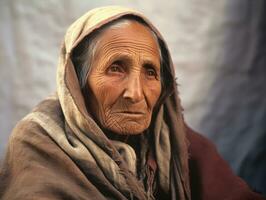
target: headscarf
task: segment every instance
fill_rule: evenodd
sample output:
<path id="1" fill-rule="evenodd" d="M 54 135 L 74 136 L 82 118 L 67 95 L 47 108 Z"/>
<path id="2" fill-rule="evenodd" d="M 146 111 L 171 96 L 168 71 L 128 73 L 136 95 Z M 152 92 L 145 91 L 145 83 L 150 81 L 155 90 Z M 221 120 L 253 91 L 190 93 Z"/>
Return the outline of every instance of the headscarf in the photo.
<path id="1" fill-rule="evenodd" d="M 10 159 L 19 147 L 28 153 L 37 163 L 43 162 L 50 166 L 42 170 L 39 170 L 40 165 L 29 161 L 27 168 L 37 171 L 40 178 L 32 177 L 27 177 L 27 181 L 34 180 L 34 185 L 30 190 L 38 190 L 36 186 L 45 187 L 45 191 L 51 191 L 58 195 L 64 193 L 66 199 L 71 199 L 70 196 L 78 196 L 88 192 L 97 199 L 153 199 L 152 191 L 147 191 L 143 185 L 136 177 L 136 153 L 131 146 L 123 142 L 109 139 L 93 119 L 87 110 L 76 73 L 71 58 L 71 54 L 76 46 L 87 36 L 100 27 L 124 16 L 135 16 L 142 19 L 155 33 L 159 40 L 161 50 L 165 51 L 164 61 L 169 67 L 174 78 L 175 74 L 174 68 L 167 45 L 159 32 L 146 17 L 134 10 L 117 6 L 108 6 L 94 9 L 86 13 L 72 24 L 66 32 L 62 46 L 57 71 L 57 94 L 47 99 L 38 106 L 18 124 L 11 136 L 7 159 L 7 165 L 14 174 L 22 172 L 19 165 L 22 161 Z M 154 139 L 151 145 L 154 150 L 154 157 L 157 164 L 157 182 L 162 191 L 173 199 L 185 200 L 190 199 L 190 192 L 188 162 L 188 144 L 185 133 L 185 127 L 182 116 L 182 110 L 175 80 L 168 80 L 173 91 L 170 95 L 166 96 L 161 104 L 158 112 L 153 121 L 154 126 L 149 134 L 153 134 Z M 11 191 L 20 188 L 19 184 L 25 182 L 24 176 L 19 176 L 16 187 L 6 189 Z M 17 199 L 15 198 L 8 198 L 11 192 L 7 194 L 6 199 Z M 55 172 L 51 176 L 48 171 Z M 45 160 L 41 157 L 46 154 Z M 56 170 L 63 171 L 57 174 Z M 35 195 L 41 195 L 37 191 Z M 67 172 L 64 176 L 63 172 Z"/>
<path id="2" fill-rule="evenodd" d="M 167 56 L 164 61 L 170 66 L 171 72 L 174 77 L 174 68 L 167 46 L 158 30 L 152 24 L 149 20 L 140 13 L 134 10 L 116 6 L 111 6 L 94 9 L 88 12 L 71 25 L 67 31 L 61 51 L 57 73 L 57 87 L 58 97 L 67 123 L 76 135 L 85 145 L 88 149 L 92 148 L 90 144 L 86 145 L 87 141 L 93 142 L 96 147 L 103 153 L 106 160 L 110 160 L 110 171 L 106 171 L 112 181 L 120 187 L 127 185 L 132 189 L 142 191 L 138 187 L 135 179 L 128 175 L 125 170 L 128 166 L 118 153 L 116 147 L 112 144 L 89 116 L 87 112 L 84 100 L 81 93 L 73 64 L 71 60 L 71 52 L 84 38 L 95 30 L 109 22 L 127 15 L 131 15 L 139 17 L 145 21 L 163 43 L 163 47 L 167 52 Z M 174 194 L 181 199 L 189 199 L 190 194 L 189 189 L 188 164 L 187 144 L 182 116 L 182 111 L 177 91 L 176 85 L 171 86 L 175 89 L 173 94 L 166 98 L 158 115 L 155 124 L 156 124 L 155 133 L 156 137 L 155 142 L 156 159 L 158 166 L 160 181 L 164 189 Z M 123 144 L 126 152 L 132 151 L 128 145 Z M 116 173 L 122 169 L 123 173 Z M 90 135 L 86 132 L 91 129 Z M 96 154 L 94 157 L 102 157 Z M 106 165 L 106 161 L 101 164 Z M 168 123 L 164 123 L 167 119 Z"/>

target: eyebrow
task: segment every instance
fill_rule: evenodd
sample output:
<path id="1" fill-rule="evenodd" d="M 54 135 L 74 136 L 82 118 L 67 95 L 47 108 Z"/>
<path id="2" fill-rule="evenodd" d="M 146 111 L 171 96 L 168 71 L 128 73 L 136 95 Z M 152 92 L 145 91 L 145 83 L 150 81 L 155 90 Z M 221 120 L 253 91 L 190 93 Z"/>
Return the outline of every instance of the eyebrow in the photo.
<path id="1" fill-rule="evenodd" d="M 159 66 L 156 64 L 154 64 L 156 63 L 151 60 L 146 60 L 146 62 L 145 60 L 143 64 L 144 66 L 147 65 L 154 67 L 156 70 L 160 71 L 160 63 Z"/>
<path id="2" fill-rule="evenodd" d="M 113 62 L 120 59 L 124 59 L 130 62 L 131 58 L 128 54 L 129 53 L 124 53 L 118 52 L 120 53 L 116 53 L 109 57 L 108 60 L 109 64 L 111 62 Z M 150 59 L 145 59 L 143 63 L 143 65 L 149 65 L 153 67 L 157 70 L 160 71 L 160 62 L 159 65 L 158 65 Z M 115 58 L 117 59 L 114 59 Z"/>

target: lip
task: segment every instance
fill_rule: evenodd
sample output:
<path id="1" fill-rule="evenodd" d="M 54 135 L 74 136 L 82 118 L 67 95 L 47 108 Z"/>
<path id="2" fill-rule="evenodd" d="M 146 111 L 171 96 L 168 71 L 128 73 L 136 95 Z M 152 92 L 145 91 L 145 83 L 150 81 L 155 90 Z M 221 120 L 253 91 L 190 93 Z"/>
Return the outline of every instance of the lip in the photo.
<path id="1" fill-rule="evenodd" d="M 120 113 L 131 114 L 145 114 L 143 112 L 137 111 L 123 111 Z"/>
<path id="2" fill-rule="evenodd" d="M 121 111 L 116 113 L 126 115 L 133 116 L 142 116 L 146 113 L 139 111 Z"/>

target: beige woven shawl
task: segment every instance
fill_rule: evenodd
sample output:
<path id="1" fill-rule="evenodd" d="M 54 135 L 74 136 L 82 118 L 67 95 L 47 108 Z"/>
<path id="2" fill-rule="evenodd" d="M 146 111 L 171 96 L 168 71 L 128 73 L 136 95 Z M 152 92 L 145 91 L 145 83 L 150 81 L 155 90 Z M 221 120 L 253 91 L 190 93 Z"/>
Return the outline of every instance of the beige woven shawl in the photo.
<path id="1" fill-rule="evenodd" d="M 33 177 L 27 178 L 27 180 L 33 179 L 36 189 L 39 181 L 44 181 L 46 176 L 49 184 L 56 183 L 57 186 L 64 183 L 64 187 L 69 188 L 69 195 L 74 193 L 75 186 L 69 187 L 67 184 L 71 185 L 70 178 L 77 181 L 74 174 L 81 174 L 82 185 L 92 185 L 85 182 L 90 181 L 94 185 L 94 181 L 102 178 L 104 187 L 116 194 L 116 198 L 125 199 L 150 199 L 152 195 L 148 194 L 136 178 L 136 155 L 132 147 L 125 143 L 116 141 L 109 140 L 92 118 L 88 114 L 76 75 L 74 67 L 70 58 L 72 51 L 82 39 L 96 29 L 109 22 L 125 15 L 133 15 L 142 18 L 154 31 L 162 42 L 163 47 L 167 54 L 165 61 L 170 67 L 173 77 L 175 76 L 173 64 L 165 43 L 162 37 L 156 28 L 140 13 L 130 9 L 114 6 L 93 9 L 81 17 L 70 26 L 66 33 L 61 50 L 57 72 L 57 95 L 51 97 L 22 120 L 22 125 L 18 125 L 13 134 L 10 143 L 15 143 L 19 141 L 27 140 L 26 144 L 36 145 L 36 148 L 42 148 L 42 144 L 46 144 L 43 149 L 51 158 L 55 157 L 64 160 L 65 164 L 59 167 L 68 169 L 73 175 L 63 178 L 59 184 L 55 182 L 61 178 L 54 177 L 53 181 L 47 175 L 37 181 Z M 175 82 L 173 81 L 174 92 L 165 99 L 155 120 L 155 127 L 153 131 L 154 139 L 155 158 L 158 166 L 158 183 L 164 192 L 170 194 L 172 199 L 179 199 L 183 200 L 190 199 L 187 144 L 184 128 L 180 103 Z M 108 198 L 109 193 L 93 186 L 86 186 L 84 192 L 93 191 L 97 191 L 102 194 L 93 193 L 101 200 L 100 196 Z M 19 126 L 30 127 L 33 131 L 33 125 L 29 123 L 37 124 L 36 131 L 30 137 L 28 132 L 21 133 L 23 129 Z M 37 156 L 34 149 L 29 150 L 28 145 L 26 151 L 33 151 L 39 163 L 44 161 L 40 158 L 41 154 Z M 38 138 L 40 134 L 35 133 L 42 130 L 49 138 Z M 15 153 L 10 149 L 8 160 L 12 160 Z M 55 143 L 62 150 L 58 150 L 54 145 Z M 39 175 L 47 173 L 44 169 Z M 21 184 L 26 180 L 21 177 Z M 15 168 L 9 167 L 12 170 L 19 167 L 17 164 Z M 53 171 L 55 167 L 46 169 Z M 42 183 L 40 187 L 47 186 Z M 97 174 L 90 177 L 91 173 Z M 50 144 L 50 138 L 54 143 Z M 96 171 L 88 171 L 93 168 Z M 84 176 L 88 177 L 83 181 Z M 51 104 L 56 104 L 52 108 Z M 20 145 L 16 143 L 16 148 Z M 16 170 L 21 172 L 21 168 Z M 41 193 L 33 193 L 35 194 L 41 195 Z M 31 168 L 35 169 L 36 165 Z M 67 158 L 62 154 L 66 154 Z M 8 195 L 12 195 L 12 191 Z M 52 151 L 51 155 L 48 153 Z M 24 155 L 30 155 L 30 153 Z"/>

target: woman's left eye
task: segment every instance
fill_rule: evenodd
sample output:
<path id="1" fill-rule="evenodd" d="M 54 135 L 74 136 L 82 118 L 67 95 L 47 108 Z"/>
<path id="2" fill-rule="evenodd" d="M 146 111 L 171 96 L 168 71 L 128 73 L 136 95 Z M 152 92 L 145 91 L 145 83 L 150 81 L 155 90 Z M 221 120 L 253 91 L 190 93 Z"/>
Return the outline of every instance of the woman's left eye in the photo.
<path id="1" fill-rule="evenodd" d="M 157 78 L 157 74 L 156 70 L 152 67 L 146 67 L 146 70 L 145 68 L 147 76 L 150 78 Z"/>
<path id="2" fill-rule="evenodd" d="M 147 69 L 147 75 L 150 76 L 156 76 L 156 73 L 154 69 Z"/>

